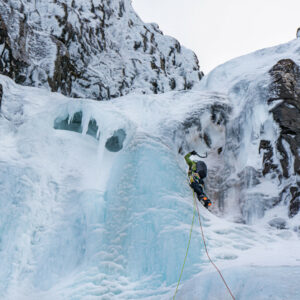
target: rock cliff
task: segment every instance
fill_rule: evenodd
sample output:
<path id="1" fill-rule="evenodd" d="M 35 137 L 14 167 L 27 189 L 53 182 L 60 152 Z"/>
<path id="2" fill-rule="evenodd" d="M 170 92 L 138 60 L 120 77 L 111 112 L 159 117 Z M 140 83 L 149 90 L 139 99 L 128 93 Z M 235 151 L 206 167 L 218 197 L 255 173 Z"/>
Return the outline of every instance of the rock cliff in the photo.
<path id="1" fill-rule="evenodd" d="M 54 92 L 60 92 L 71 97 L 86 97 L 100 100 L 118 97 L 129 93 L 133 91 L 139 93 L 161 93 L 172 90 L 179 90 L 190 89 L 202 78 L 203 74 L 199 69 L 197 58 L 193 52 L 182 47 L 176 39 L 163 35 L 156 24 L 144 24 L 134 11 L 129 0 L 52 0 L 47 2 L 40 0 L 6 0 L 0 2 L 0 73 L 10 77 L 20 84 L 32 86 L 46 87 Z"/>

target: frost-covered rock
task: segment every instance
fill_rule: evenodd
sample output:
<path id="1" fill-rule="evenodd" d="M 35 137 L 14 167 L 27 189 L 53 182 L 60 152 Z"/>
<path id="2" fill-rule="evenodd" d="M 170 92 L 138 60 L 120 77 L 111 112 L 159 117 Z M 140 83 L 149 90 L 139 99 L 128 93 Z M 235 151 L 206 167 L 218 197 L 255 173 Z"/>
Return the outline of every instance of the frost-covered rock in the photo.
<path id="1" fill-rule="evenodd" d="M 41 86 L 75 97 L 87 97 L 95 99 L 108 99 L 127 94 L 132 91 L 140 93 L 160 93 L 172 90 L 191 89 L 203 76 L 199 69 L 197 58 L 193 52 L 182 47 L 177 40 L 168 36 L 164 36 L 156 24 L 144 24 L 133 10 L 130 0 L 55 0 L 47 1 L 39 0 L 33 1 L 10 0 L 0 2 L 0 73 L 13 78 L 17 83 L 33 86 Z"/>
<path id="2" fill-rule="evenodd" d="M 267 172 L 266 168 L 276 173 L 280 181 L 285 181 L 286 183 L 283 188 L 280 200 L 284 200 L 289 203 L 289 215 L 292 217 L 298 213 L 300 209 L 300 183 L 297 178 L 300 174 L 300 72 L 299 67 L 292 59 L 285 59 L 278 62 L 270 71 L 272 77 L 271 94 L 271 98 L 267 101 L 273 105 L 274 102 L 278 104 L 270 110 L 273 114 L 275 120 L 281 129 L 279 137 L 276 143 L 276 147 L 281 156 L 280 161 L 281 169 L 278 173 L 278 166 L 273 164 L 273 154 L 274 150 L 271 147 L 264 155 L 264 170 Z"/>
<path id="3" fill-rule="evenodd" d="M 271 211 L 279 205 L 285 207 L 282 216 L 287 219 L 298 214 L 300 207 L 300 182 L 299 177 L 300 159 L 299 155 L 300 151 L 299 113 L 300 105 L 300 84 L 299 67 L 300 61 L 299 50 L 300 46 L 298 38 L 288 43 L 257 51 L 248 55 L 237 58 L 216 68 L 201 81 L 200 88 L 227 94 L 233 110 L 226 126 L 226 132 L 224 144 L 217 164 L 210 167 L 208 186 L 209 193 L 218 199 L 218 211 L 226 215 L 231 215 L 236 222 L 254 223 L 259 219 L 263 218 L 266 212 Z"/>

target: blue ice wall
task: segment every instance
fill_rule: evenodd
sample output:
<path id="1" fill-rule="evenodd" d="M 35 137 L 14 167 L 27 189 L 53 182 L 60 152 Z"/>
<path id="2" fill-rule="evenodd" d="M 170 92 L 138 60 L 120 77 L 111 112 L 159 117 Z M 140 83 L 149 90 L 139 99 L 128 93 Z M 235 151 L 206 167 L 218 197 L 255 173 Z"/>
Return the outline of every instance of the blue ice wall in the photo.
<path id="1" fill-rule="evenodd" d="M 123 299 L 137 299 L 153 294 L 154 289 L 171 286 L 177 283 L 184 258 L 193 214 L 193 202 L 192 193 L 187 183 L 185 171 L 180 168 L 172 151 L 164 145 L 148 137 L 144 138 L 139 137 L 131 141 L 130 145 L 116 154 L 111 166 L 110 175 L 105 192 L 95 189 L 86 189 L 81 186 L 81 174 L 71 174 L 58 183 L 49 174 L 41 177 L 33 169 L 25 167 L 5 165 L 6 170 L 0 177 L 0 185 L 1 207 L 1 253 L 0 260 L 2 267 L 0 272 L 1 294 L 10 300 L 22 294 L 25 300 L 37 297 L 47 299 L 55 296 L 56 299 L 85 299 L 85 297 L 109 297 L 113 299 L 121 293 Z M 191 245 L 182 280 L 188 279 L 200 271 L 203 254 L 202 245 L 196 219 Z M 122 280 L 135 285 L 127 296 L 122 287 L 114 287 Z M 17 282 L 23 283 L 16 287 Z M 134 289 L 140 293 L 134 294 Z M 62 289 L 57 291 L 58 285 Z M 102 168 L 100 163 L 97 168 Z"/>
<path id="2" fill-rule="evenodd" d="M 185 254 L 193 212 L 193 201 L 191 191 L 187 184 L 186 175 L 179 167 L 175 157 L 170 150 L 160 143 L 150 140 L 136 140 L 118 157 L 113 166 L 105 197 L 106 206 L 105 211 L 105 239 L 106 251 L 111 254 L 111 258 L 117 265 L 121 273 L 135 281 L 151 275 L 154 279 L 148 284 L 152 285 L 171 284 L 177 282 Z M 184 278 L 189 277 L 199 269 L 195 266 L 201 262 L 201 241 L 197 230 L 195 230 L 191 249 L 186 266 Z"/>

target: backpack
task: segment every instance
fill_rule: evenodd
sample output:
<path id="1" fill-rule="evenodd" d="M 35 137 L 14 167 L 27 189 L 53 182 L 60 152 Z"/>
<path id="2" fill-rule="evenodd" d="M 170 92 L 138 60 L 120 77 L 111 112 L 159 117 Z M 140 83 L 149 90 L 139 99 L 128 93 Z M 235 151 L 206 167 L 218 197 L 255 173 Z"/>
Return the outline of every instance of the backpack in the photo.
<path id="1" fill-rule="evenodd" d="M 205 178 L 207 175 L 207 168 L 206 164 L 202 161 L 197 161 L 196 164 L 196 171 L 199 175 L 201 178 Z"/>

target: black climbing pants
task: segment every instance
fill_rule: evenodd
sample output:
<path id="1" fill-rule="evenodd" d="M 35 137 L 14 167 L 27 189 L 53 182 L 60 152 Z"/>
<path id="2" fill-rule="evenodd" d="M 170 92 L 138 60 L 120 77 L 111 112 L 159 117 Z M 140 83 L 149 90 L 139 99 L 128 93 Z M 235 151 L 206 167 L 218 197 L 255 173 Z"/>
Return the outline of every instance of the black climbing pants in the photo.
<path id="1" fill-rule="evenodd" d="M 207 209 L 210 204 L 211 206 L 211 201 L 208 199 L 204 193 L 203 189 L 201 185 L 202 184 L 200 184 L 196 182 L 192 182 L 190 185 L 193 189 L 197 195 L 198 200 L 199 200 Z M 204 197 L 206 197 L 206 200 L 204 200 Z"/>
<path id="2" fill-rule="evenodd" d="M 190 185 L 193 189 L 197 195 L 197 197 L 199 200 L 200 201 L 203 197 L 204 194 L 202 186 L 198 183 L 196 182 L 192 182 Z"/>

